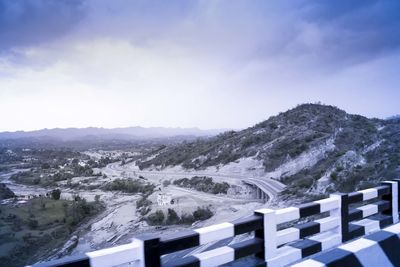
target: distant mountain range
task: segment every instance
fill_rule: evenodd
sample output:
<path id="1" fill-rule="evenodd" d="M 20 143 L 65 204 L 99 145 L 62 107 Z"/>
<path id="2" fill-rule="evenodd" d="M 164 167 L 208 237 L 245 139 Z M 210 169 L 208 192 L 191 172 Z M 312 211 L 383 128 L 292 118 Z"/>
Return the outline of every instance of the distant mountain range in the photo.
<path id="1" fill-rule="evenodd" d="M 213 136 L 225 131 L 224 129 L 204 130 L 197 128 L 175 128 L 153 127 L 147 128 L 136 126 L 138 127 L 115 128 L 111 129 L 91 127 L 87 128 L 65 128 L 45 129 L 33 131 L 0 132 L 0 140 L 25 139 L 31 138 L 40 139 L 48 139 L 64 141 L 86 140 L 85 139 L 91 140 L 95 139 L 110 140 L 114 139 L 123 140 L 129 140 L 163 138 L 167 138 L 179 136 L 205 137 L 209 136 Z"/>
<path id="2" fill-rule="evenodd" d="M 400 119 L 400 115 L 393 115 L 395 116 L 391 116 L 386 119 L 388 120 L 399 120 Z"/>

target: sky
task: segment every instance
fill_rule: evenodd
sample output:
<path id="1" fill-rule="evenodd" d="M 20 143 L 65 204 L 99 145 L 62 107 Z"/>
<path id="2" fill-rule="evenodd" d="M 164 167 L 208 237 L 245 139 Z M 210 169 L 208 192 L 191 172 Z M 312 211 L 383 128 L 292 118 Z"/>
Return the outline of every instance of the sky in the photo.
<path id="1" fill-rule="evenodd" d="M 0 0 L 0 131 L 31 130 L 45 128 L 86 127 L 90 126 L 111 128 L 132 126 L 199 127 L 203 129 L 226 128 L 245 128 L 302 103 L 319 102 L 336 106 L 349 112 L 371 117 L 385 118 L 400 113 L 400 0 L 313 1 L 271 0 L 168 0 Z"/>

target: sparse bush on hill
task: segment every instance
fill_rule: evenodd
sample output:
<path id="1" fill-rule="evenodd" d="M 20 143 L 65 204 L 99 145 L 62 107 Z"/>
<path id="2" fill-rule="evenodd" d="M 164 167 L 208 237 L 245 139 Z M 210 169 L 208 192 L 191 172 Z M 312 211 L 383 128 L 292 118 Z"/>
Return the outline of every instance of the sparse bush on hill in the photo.
<path id="1" fill-rule="evenodd" d="M 265 162 L 265 167 L 267 171 L 273 170 L 287 159 L 288 156 L 293 158 L 301 154 L 311 147 L 320 144 L 332 135 L 342 124 L 347 113 L 334 107 L 310 104 L 301 105 L 296 108 L 272 117 L 267 120 L 247 129 L 238 132 L 232 131 L 221 134 L 215 137 L 182 144 L 167 148 L 159 152 L 157 156 L 149 160 L 138 161 L 137 164 L 141 169 L 149 167 L 153 165 L 163 167 L 181 164 L 184 168 L 202 169 L 209 166 L 224 165 L 243 157 L 249 157 L 257 155 L 257 158 Z M 264 146 L 273 141 L 270 146 Z"/>

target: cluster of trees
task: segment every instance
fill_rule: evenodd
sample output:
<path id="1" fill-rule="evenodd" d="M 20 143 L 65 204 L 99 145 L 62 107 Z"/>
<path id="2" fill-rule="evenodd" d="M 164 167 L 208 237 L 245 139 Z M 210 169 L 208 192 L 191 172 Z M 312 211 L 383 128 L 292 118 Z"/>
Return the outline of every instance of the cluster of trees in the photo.
<path id="1" fill-rule="evenodd" d="M 148 196 L 143 196 L 141 199 L 136 202 L 136 207 L 137 209 L 140 213 L 143 216 L 149 213 L 151 210 L 150 205 L 151 207 L 152 203 L 147 197 Z"/>
<path id="2" fill-rule="evenodd" d="M 28 171 L 16 173 L 10 178 L 19 183 L 25 184 L 36 185 L 48 186 L 55 185 L 56 182 L 70 179 L 74 177 L 89 177 L 95 175 L 93 171 L 92 167 L 87 164 L 82 166 L 79 163 L 79 159 L 75 157 L 70 164 L 65 166 L 63 169 L 58 169 L 59 165 L 54 166 L 46 162 L 41 163 L 40 167 L 36 167 L 32 168 Z"/>
<path id="3" fill-rule="evenodd" d="M 0 164 L 6 164 L 17 163 L 23 160 L 23 157 L 18 153 L 14 153 L 17 151 L 13 150 L 10 154 L 10 150 L 7 148 L 1 148 L 0 146 Z"/>
<path id="4" fill-rule="evenodd" d="M 73 170 L 73 176 L 75 177 L 79 176 L 86 177 L 93 176 L 93 169 L 88 165 L 82 166 L 78 164 L 72 166 Z"/>
<path id="5" fill-rule="evenodd" d="M 155 188 L 156 187 L 152 184 L 143 182 L 144 181 L 139 180 L 135 180 L 131 178 L 127 179 L 116 179 L 104 185 L 103 188 L 104 190 L 113 191 L 121 191 L 127 193 L 143 193 L 144 195 L 148 195 L 152 194 Z"/>
<path id="6" fill-rule="evenodd" d="M 40 184 L 41 180 L 41 177 L 36 173 L 32 170 L 29 171 L 21 172 L 11 175 L 10 179 L 15 181 L 15 182 L 23 184 L 36 185 Z"/>
<path id="7" fill-rule="evenodd" d="M 53 177 L 54 181 L 61 181 L 70 179 L 74 177 L 75 176 L 71 173 L 63 171 L 57 171 L 57 172 L 53 174 Z"/>
<path id="8" fill-rule="evenodd" d="M 74 199 L 71 204 L 66 203 L 68 204 L 63 205 L 65 216 L 65 221 L 68 225 L 72 226 L 76 226 L 78 224 L 83 220 L 86 218 L 90 217 L 95 214 L 102 210 L 104 208 L 100 202 L 99 201 L 93 202 L 87 202 L 85 198 L 82 198 L 78 196 L 75 196 Z"/>
<path id="9" fill-rule="evenodd" d="M 182 187 L 194 189 L 198 191 L 215 194 L 227 194 L 227 192 L 230 187 L 229 183 L 224 182 L 220 183 L 218 182 L 214 182 L 212 178 L 211 177 L 203 176 L 195 176 L 189 179 L 187 178 L 178 179 L 173 182 L 174 185 Z"/>
<path id="10" fill-rule="evenodd" d="M 67 165 L 69 163 L 69 159 L 73 158 L 74 159 L 83 159 L 87 157 L 87 156 L 77 152 L 66 149 L 41 149 L 34 148 L 27 150 L 17 150 L 19 154 L 23 155 L 24 158 L 28 158 L 33 167 L 39 168 L 43 170 L 57 169 L 61 166 Z"/>
<path id="11" fill-rule="evenodd" d="M 88 220 L 103 209 L 102 202 L 88 202 L 79 196 L 75 196 L 73 200 L 67 200 L 59 199 L 61 191 L 57 189 L 50 192 L 51 198 L 34 198 L 29 200 L 23 205 L 0 205 L 0 227 L 1 231 L 0 240 L 0 244 L 13 247 L 5 253 L 0 253 L 0 266 L 24 266 L 43 258 L 56 247 L 61 247 L 69 239 L 71 234 L 81 222 Z"/>
<path id="12" fill-rule="evenodd" d="M 88 161 L 87 162 L 88 165 L 93 168 L 102 168 L 107 166 L 109 164 L 117 161 L 120 159 L 114 159 L 114 160 L 109 157 L 102 157 L 97 161 L 95 161 L 91 159 Z"/>
<path id="13" fill-rule="evenodd" d="M 179 217 L 175 210 L 169 208 L 168 211 L 167 216 L 165 216 L 163 211 L 158 210 L 154 213 L 150 214 L 146 219 L 149 225 L 163 225 L 186 224 L 191 224 L 197 221 L 201 221 L 206 220 L 210 218 L 214 215 L 212 211 L 207 207 L 199 207 L 191 214 L 183 214 Z"/>

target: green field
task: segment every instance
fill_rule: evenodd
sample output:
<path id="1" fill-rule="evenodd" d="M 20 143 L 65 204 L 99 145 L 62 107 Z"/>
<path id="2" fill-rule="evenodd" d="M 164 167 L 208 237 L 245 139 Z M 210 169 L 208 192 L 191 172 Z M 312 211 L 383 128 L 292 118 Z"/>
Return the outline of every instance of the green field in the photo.
<path id="1" fill-rule="evenodd" d="M 54 248 L 62 246 L 79 224 L 101 211 L 102 207 L 100 203 L 90 203 L 78 198 L 77 201 L 57 200 L 46 198 L 30 199 L 26 204 L 20 204 L 4 205 L 0 206 L 0 266 L 22 266 L 27 264 L 31 264 L 38 260 L 50 255 Z"/>

